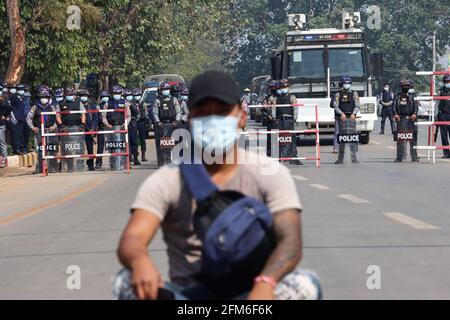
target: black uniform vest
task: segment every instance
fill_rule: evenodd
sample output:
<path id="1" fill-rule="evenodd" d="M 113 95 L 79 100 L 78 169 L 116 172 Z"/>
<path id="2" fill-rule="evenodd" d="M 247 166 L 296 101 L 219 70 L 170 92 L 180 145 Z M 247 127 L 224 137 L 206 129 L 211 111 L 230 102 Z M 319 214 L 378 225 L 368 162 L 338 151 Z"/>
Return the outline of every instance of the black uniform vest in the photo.
<path id="1" fill-rule="evenodd" d="M 41 126 L 41 112 L 49 112 L 53 111 L 50 104 L 46 106 L 42 106 L 39 102 L 36 106 L 32 122 L 34 127 L 40 128 Z M 44 127 L 47 128 L 52 127 L 55 123 L 55 116 L 51 115 L 46 115 L 48 116 L 44 116 Z"/>
<path id="2" fill-rule="evenodd" d="M 442 113 L 446 114 L 450 114 L 450 101 L 448 100 L 441 100 L 439 103 L 439 112 Z M 449 90 L 445 87 L 440 90 L 440 96 L 450 96 L 450 90 Z"/>
<path id="3" fill-rule="evenodd" d="M 294 112 L 293 111 L 293 107 L 291 106 L 286 106 L 284 107 L 277 107 L 276 110 L 276 116 L 277 118 L 281 118 L 284 115 L 288 115 L 293 116 Z M 291 104 L 291 95 L 289 94 L 285 95 L 282 95 L 277 97 L 277 105 Z"/>
<path id="4" fill-rule="evenodd" d="M 349 90 L 347 91 L 342 89 L 339 93 L 339 108 L 343 113 L 347 115 L 351 115 L 354 111 L 355 107 L 354 95 L 353 91 Z"/>
<path id="5" fill-rule="evenodd" d="M 399 93 L 397 97 L 398 100 L 397 113 L 400 116 L 410 116 L 414 111 L 413 109 L 414 107 L 409 95 L 406 93 Z"/>
<path id="6" fill-rule="evenodd" d="M 139 105 L 135 103 L 132 103 L 130 106 L 131 118 L 134 122 L 135 121 L 139 120 L 140 116 L 140 114 Z"/>
<path id="7" fill-rule="evenodd" d="M 159 98 L 160 104 L 158 112 L 158 116 L 161 122 L 175 121 L 176 119 L 176 111 L 175 106 L 174 97 L 170 97 L 168 98 Z"/>
<path id="8" fill-rule="evenodd" d="M 74 114 L 61 114 L 61 118 L 63 125 L 68 126 L 74 126 L 81 125 L 81 120 L 82 114 L 78 113 Z M 61 103 L 60 111 L 62 112 L 73 111 L 80 111 L 80 103 L 79 101 L 69 102 L 65 101 Z"/>
<path id="9" fill-rule="evenodd" d="M 109 112 L 111 113 L 107 113 L 107 120 L 109 124 L 114 126 L 118 125 L 122 126 L 125 122 L 125 112 Z M 118 109 L 121 110 L 125 110 L 125 101 L 114 101 L 109 103 L 108 104 L 108 109 L 110 110 L 114 110 Z"/>

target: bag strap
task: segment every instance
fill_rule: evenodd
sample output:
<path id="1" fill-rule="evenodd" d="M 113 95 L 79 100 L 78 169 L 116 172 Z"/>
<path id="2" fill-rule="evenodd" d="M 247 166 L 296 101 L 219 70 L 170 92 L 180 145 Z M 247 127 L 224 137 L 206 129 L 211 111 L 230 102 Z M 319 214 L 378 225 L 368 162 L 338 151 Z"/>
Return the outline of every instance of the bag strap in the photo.
<path id="1" fill-rule="evenodd" d="M 188 186 L 188 187 L 195 199 L 199 202 L 206 200 L 209 197 L 215 192 L 217 191 L 217 187 L 212 181 L 209 174 L 203 164 L 187 164 L 181 163 L 180 168 L 183 177 Z"/>

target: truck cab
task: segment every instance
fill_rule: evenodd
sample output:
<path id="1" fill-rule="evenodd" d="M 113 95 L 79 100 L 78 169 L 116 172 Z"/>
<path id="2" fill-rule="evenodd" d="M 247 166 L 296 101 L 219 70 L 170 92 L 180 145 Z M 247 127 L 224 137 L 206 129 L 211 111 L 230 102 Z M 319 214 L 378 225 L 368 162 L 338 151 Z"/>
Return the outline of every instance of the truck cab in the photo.
<path id="1" fill-rule="evenodd" d="M 348 75 L 353 79 L 352 90 L 357 91 L 360 97 L 361 107 L 358 124 L 358 129 L 361 133 L 361 142 L 366 145 L 370 140 L 370 132 L 374 130 L 374 124 L 377 119 L 377 100 L 372 91 L 373 69 L 378 76 L 382 70 L 382 58 L 379 54 L 371 55 L 367 46 L 364 31 L 354 26 L 355 18 L 351 23 L 344 22 L 342 29 L 331 28 L 304 30 L 300 27 L 292 28 L 286 34 L 283 47 L 276 51 L 272 59 L 272 77 L 289 79 L 290 86 L 290 93 L 295 95 L 301 103 L 308 104 L 308 106 L 300 107 L 297 125 L 298 130 L 309 129 L 315 129 L 315 120 L 314 104 L 319 105 L 319 126 L 321 134 L 334 133 L 334 111 L 330 106 L 331 99 L 340 88 L 339 84 L 341 76 Z M 289 15 L 290 28 L 293 20 L 302 21 L 305 15 Z"/>

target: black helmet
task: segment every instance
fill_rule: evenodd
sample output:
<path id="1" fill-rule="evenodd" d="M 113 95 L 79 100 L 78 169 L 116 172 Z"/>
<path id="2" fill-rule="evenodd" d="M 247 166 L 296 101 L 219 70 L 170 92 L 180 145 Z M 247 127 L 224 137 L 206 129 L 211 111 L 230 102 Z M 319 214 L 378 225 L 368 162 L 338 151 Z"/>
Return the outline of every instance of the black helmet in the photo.
<path id="1" fill-rule="evenodd" d="M 443 80 L 442 80 L 444 84 L 448 82 L 450 82 L 450 74 L 445 75 L 443 76 Z"/>
<path id="2" fill-rule="evenodd" d="M 134 96 L 141 96 L 142 94 L 142 90 L 138 88 L 134 88 L 136 89 L 133 89 L 132 94 Z"/>
<path id="3" fill-rule="evenodd" d="M 123 89 L 120 85 L 117 85 L 113 86 L 111 93 L 112 92 L 114 94 L 123 94 Z"/>

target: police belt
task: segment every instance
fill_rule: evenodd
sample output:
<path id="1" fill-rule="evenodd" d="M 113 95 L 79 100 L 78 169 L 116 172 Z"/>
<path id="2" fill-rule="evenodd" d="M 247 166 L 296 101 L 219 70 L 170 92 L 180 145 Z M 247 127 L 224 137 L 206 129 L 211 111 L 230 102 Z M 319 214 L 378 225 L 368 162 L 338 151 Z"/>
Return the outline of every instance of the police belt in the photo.
<path id="1" fill-rule="evenodd" d="M 170 124 L 176 121 L 175 119 L 173 120 L 163 120 L 159 122 L 161 122 L 165 124 Z"/>

